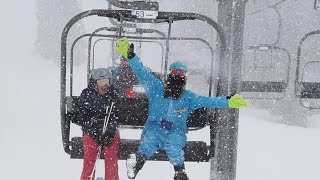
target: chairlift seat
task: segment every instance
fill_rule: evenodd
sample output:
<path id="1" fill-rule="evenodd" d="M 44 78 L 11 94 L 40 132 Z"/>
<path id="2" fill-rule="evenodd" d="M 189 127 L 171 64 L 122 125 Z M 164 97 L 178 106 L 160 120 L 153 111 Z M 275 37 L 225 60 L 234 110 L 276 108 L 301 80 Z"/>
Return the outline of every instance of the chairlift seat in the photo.
<path id="1" fill-rule="evenodd" d="M 185 147 L 185 161 L 200 162 L 208 162 L 210 158 L 209 155 L 209 149 L 205 142 L 199 141 L 188 141 Z M 121 139 L 120 141 L 119 160 L 126 160 L 129 154 L 137 152 L 139 144 L 139 140 L 125 139 Z M 71 141 L 71 159 L 82 159 L 83 157 L 83 152 L 82 137 L 73 137 Z M 160 150 L 153 156 L 152 156 L 150 160 L 159 161 L 168 161 L 166 154 L 164 151 Z M 104 157 L 103 153 L 101 153 L 99 158 L 103 159 Z"/>
<path id="2" fill-rule="evenodd" d="M 241 92 L 275 92 L 279 93 L 285 91 L 287 84 L 285 81 L 242 81 L 241 84 Z"/>
<path id="3" fill-rule="evenodd" d="M 319 99 L 320 97 L 320 82 L 300 82 L 301 92 L 300 91 L 301 98 L 315 99 Z"/>

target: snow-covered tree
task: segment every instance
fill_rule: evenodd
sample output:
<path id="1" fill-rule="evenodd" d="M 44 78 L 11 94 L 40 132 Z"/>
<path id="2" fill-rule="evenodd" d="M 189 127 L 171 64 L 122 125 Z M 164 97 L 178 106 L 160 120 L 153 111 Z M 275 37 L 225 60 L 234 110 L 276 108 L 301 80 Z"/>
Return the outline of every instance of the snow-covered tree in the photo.
<path id="1" fill-rule="evenodd" d="M 82 11 L 80 7 L 80 3 L 76 0 L 70 0 L 66 1 L 62 0 L 36 0 L 36 16 L 38 20 L 37 33 L 37 39 L 35 43 L 37 51 L 41 56 L 54 62 L 59 63 L 60 61 L 60 47 L 61 35 L 64 27 L 71 18 Z M 72 33 L 69 33 L 71 38 L 70 39 L 77 37 L 82 34 L 83 30 L 82 24 L 77 24 L 76 28 L 72 28 Z M 80 50 L 82 46 L 84 46 L 80 45 Z"/>

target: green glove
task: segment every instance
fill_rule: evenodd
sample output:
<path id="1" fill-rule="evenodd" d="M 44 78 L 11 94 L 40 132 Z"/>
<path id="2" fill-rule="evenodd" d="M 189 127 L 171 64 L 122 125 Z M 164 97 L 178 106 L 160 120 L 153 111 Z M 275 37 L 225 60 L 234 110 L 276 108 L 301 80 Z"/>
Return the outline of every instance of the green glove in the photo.
<path id="1" fill-rule="evenodd" d="M 248 104 L 247 103 L 241 95 L 237 94 L 233 95 L 229 100 L 228 98 L 228 103 L 230 108 L 235 108 L 237 109 L 241 107 L 248 107 Z"/>
<path id="2" fill-rule="evenodd" d="M 128 59 L 128 51 L 130 47 L 130 44 L 127 38 L 125 37 L 118 39 L 116 42 L 115 50 L 121 55 L 127 59 Z"/>

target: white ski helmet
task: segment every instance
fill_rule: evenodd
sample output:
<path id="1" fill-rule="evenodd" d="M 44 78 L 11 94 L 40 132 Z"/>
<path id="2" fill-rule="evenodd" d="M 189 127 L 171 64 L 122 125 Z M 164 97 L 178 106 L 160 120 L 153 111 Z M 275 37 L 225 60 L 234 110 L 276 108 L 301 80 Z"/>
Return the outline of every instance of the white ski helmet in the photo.
<path id="1" fill-rule="evenodd" d="M 95 81 L 102 79 L 108 79 L 111 83 L 112 81 L 112 68 L 99 68 L 95 69 L 92 69 L 90 75 L 91 79 Z"/>

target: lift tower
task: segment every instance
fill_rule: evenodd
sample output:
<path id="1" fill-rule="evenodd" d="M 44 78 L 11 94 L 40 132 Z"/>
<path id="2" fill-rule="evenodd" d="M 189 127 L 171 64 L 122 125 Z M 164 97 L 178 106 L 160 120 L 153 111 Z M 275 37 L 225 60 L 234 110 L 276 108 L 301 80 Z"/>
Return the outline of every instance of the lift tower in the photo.
<path id="1" fill-rule="evenodd" d="M 232 94 L 240 92 L 241 62 L 243 43 L 243 36 L 245 12 L 245 6 L 248 0 L 218 0 L 218 23 L 222 28 L 226 39 L 225 60 L 220 62 L 219 77 L 217 91 L 217 96 L 220 96 Z M 210 180 L 235 180 L 236 178 L 237 143 L 238 135 L 238 125 L 239 111 L 235 109 L 215 109 L 214 124 L 216 124 L 217 132 L 215 135 L 216 137 L 210 139 L 216 139 L 215 146 L 216 146 L 215 155 L 211 160 L 211 167 Z"/>

